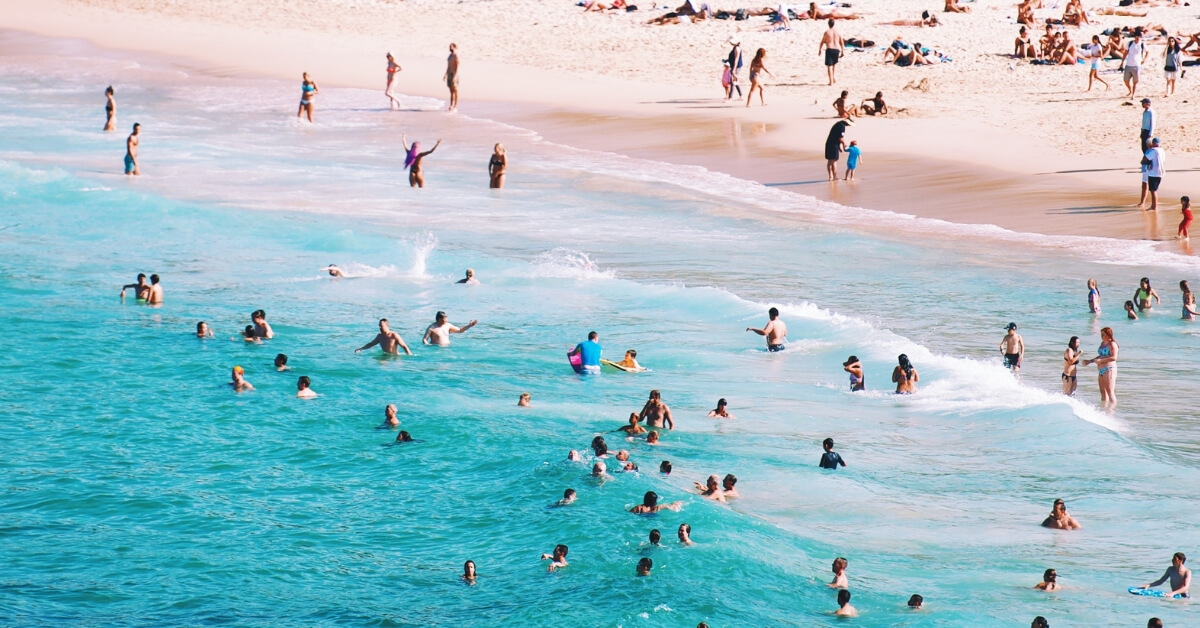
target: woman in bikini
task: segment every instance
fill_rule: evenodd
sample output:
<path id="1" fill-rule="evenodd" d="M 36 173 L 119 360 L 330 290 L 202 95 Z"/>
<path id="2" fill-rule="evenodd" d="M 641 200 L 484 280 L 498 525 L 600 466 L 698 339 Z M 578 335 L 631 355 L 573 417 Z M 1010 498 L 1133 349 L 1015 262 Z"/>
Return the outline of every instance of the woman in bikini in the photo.
<path id="1" fill-rule="evenodd" d="M 406 134 L 402 134 L 402 144 L 406 152 L 406 156 L 404 166 L 409 169 L 409 177 L 410 187 L 416 187 L 423 188 L 424 184 L 424 180 L 422 166 L 423 159 L 434 152 L 440 145 L 441 139 L 439 139 L 433 148 L 425 152 L 420 152 L 420 146 L 419 142 L 415 142 L 410 145 L 407 143 Z"/>
<path id="2" fill-rule="evenodd" d="M 386 54 L 387 63 L 386 74 L 387 72 L 385 94 L 389 100 L 391 110 L 396 110 L 400 109 L 401 105 L 400 101 L 393 94 L 395 74 L 403 69 L 398 65 L 390 52 Z"/>
<path id="3" fill-rule="evenodd" d="M 749 73 L 750 87 L 748 93 L 746 106 L 750 107 L 754 91 L 757 87 L 760 97 L 760 105 L 765 106 L 765 102 L 763 90 L 763 86 L 760 81 L 762 73 L 771 74 L 769 70 L 765 68 L 764 62 L 766 53 L 765 48 L 758 48 L 750 66 Z"/>
<path id="4" fill-rule="evenodd" d="M 897 384 L 895 394 L 913 394 L 916 390 L 916 384 L 919 380 L 919 375 L 916 369 L 912 365 L 906 354 L 900 354 L 898 357 L 898 365 L 894 369 L 892 377 L 892 381 Z"/>
<path id="5" fill-rule="evenodd" d="M 1014 43 L 1014 56 L 1018 58 L 1037 58 L 1037 49 L 1032 43 L 1027 30 L 1026 26 L 1022 25 L 1019 30 L 1019 34 Z"/>
<path id="6" fill-rule="evenodd" d="M 1105 327 L 1100 330 L 1102 341 L 1096 357 L 1082 362 L 1085 366 L 1096 364 L 1098 368 L 1098 382 L 1101 398 L 1101 405 L 1106 406 L 1116 405 L 1115 386 L 1117 374 L 1116 370 L 1119 347 L 1113 335 L 1112 327 Z"/>
<path id="7" fill-rule="evenodd" d="M 868 99 L 864 99 L 860 105 L 860 109 L 864 115 L 886 115 L 888 112 L 888 108 L 883 98 L 881 90 L 872 98 Z"/>
<path id="8" fill-rule="evenodd" d="M 105 126 L 103 130 L 107 132 L 115 130 L 116 126 L 116 108 L 114 88 L 110 85 L 105 89 L 106 102 L 105 106 L 107 117 Z"/>
<path id="9" fill-rule="evenodd" d="M 307 113 L 308 122 L 313 123 L 313 103 L 315 95 L 319 94 L 319 89 L 315 81 L 311 80 L 308 73 L 304 72 L 302 76 L 302 93 L 297 115 L 297 119 Z"/>
<path id="10" fill-rule="evenodd" d="M 833 106 L 839 118 L 847 119 L 853 116 L 861 116 L 858 106 L 852 103 L 848 105 L 846 102 L 848 95 L 848 90 L 842 90 L 838 99 L 833 102 Z"/>
<path id="11" fill-rule="evenodd" d="M 1143 311 L 1152 309 L 1151 298 L 1158 304 L 1161 304 L 1161 299 L 1151 286 L 1148 278 L 1144 277 L 1140 281 L 1139 289 L 1135 293 L 1133 300 L 1138 310 Z"/>
<path id="12" fill-rule="evenodd" d="M 1081 357 L 1080 340 L 1078 336 L 1072 336 L 1065 351 L 1063 356 L 1064 364 L 1062 375 L 1062 386 L 1063 394 L 1069 396 L 1074 396 L 1077 389 L 1077 367 Z"/>
<path id="13" fill-rule="evenodd" d="M 489 189 L 499 189 L 503 188 L 506 173 L 507 161 L 506 153 L 504 148 L 501 144 L 497 143 L 494 148 L 494 152 L 490 159 L 488 168 L 490 180 Z"/>

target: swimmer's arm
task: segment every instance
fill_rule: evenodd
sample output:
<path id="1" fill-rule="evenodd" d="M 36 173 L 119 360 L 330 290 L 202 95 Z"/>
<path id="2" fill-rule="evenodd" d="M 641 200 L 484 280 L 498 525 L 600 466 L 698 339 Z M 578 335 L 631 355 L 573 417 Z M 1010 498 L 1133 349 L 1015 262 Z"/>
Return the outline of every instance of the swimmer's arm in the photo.
<path id="1" fill-rule="evenodd" d="M 410 356 L 413 355 L 409 347 L 398 333 L 393 332 L 393 337 L 396 342 L 403 348 L 406 354 Z"/>
<path id="2" fill-rule="evenodd" d="M 476 320 L 472 320 L 466 325 L 462 327 L 457 327 L 451 326 L 449 330 L 451 334 L 452 333 L 462 333 L 477 325 L 478 321 Z"/>
<path id="3" fill-rule="evenodd" d="M 716 417 L 717 415 L 715 410 L 710 410 L 707 414 L 706 416 L 710 418 Z"/>
<path id="4" fill-rule="evenodd" d="M 432 335 L 433 326 L 431 324 L 427 329 L 422 339 L 422 343 L 426 345 L 430 344 L 431 335 Z"/>
<path id="5" fill-rule="evenodd" d="M 363 346 L 355 350 L 355 353 L 358 353 L 362 351 L 373 347 L 379 344 L 380 341 L 378 336 L 370 342 Z"/>
<path id="6" fill-rule="evenodd" d="M 407 141 L 406 137 L 406 133 L 402 133 L 402 146 L 407 153 L 411 149 Z M 443 81 L 446 79 L 443 77 Z"/>
<path id="7" fill-rule="evenodd" d="M 669 430 L 674 430 L 673 416 L 668 406 L 664 413 L 664 419 L 667 425 Z"/>
<path id="8" fill-rule="evenodd" d="M 1161 578 L 1144 586 L 1143 588 L 1146 589 L 1152 588 L 1160 585 L 1166 582 L 1169 578 L 1171 574 L 1171 570 L 1169 567 L 1164 573 Z"/>
<path id="9" fill-rule="evenodd" d="M 1154 289 L 1151 289 L 1150 293 L 1153 298 L 1155 299 L 1156 303 L 1161 304 L 1161 299 L 1157 293 Z"/>

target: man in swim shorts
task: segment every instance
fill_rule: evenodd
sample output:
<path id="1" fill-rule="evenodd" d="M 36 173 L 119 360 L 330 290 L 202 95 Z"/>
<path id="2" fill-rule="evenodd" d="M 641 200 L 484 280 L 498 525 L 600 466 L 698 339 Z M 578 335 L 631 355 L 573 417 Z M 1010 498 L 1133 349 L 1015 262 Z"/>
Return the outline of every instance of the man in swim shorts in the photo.
<path id="1" fill-rule="evenodd" d="M 1186 555 L 1180 551 L 1173 555 L 1171 567 L 1166 570 L 1161 578 L 1141 588 L 1149 589 L 1170 581 L 1170 589 L 1165 597 L 1172 597 L 1178 595 L 1184 598 L 1190 597 L 1189 592 L 1191 577 L 1190 569 L 1185 567 Z"/>
<path id="2" fill-rule="evenodd" d="M 818 50 L 819 55 L 824 51 L 824 62 L 827 69 L 828 82 L 831 86 L 836 83 L 835 72 L 835 67 L 843 54 L 844 40 L 840 34 L 835 30 L 835 20 L 829 19 L 827 23 L 829 28 L 823 35 Z"/>
<path id="3" fill-rule="evenodd" d="M 598 333 L 591 330 L 586 341 L 579 343 L 569 355 L 580 355 L 582 372 L 600 374 L 600 361 L 602 354 L 602 347 L 598 341 Z"/>
<path id="4" fill-rule="evenodd" d="M 458 77 L 459 61 L 456 51 L 456 44 L 451 43 L 449 47 L 450 53 L 447 60 L 447 67 L 443 79 L 449 89 L 450 95 L 448 111 L 455 111 L 458 103 Z"/>
<path id="5" fill-rule="evenodd" d="M 1150 211 L 1157 211 L 1158 192 L 1164 172 L 1164 153 L 1160 146 L 1160 138 L 1151 138 L 1150 147 L 1145 153 L 1142 164 L 1145 168 L 1146 183 L 1150 198 Z"/>
<path id="6" fill-rule="evenodd" d="M 124 174 L 136 176 L 140 174 L 140 165 L 138 161 L 138 149 L 140 137 L 140 123 L 135 123 L 132 128 L 132 132 L 127 139 L 127 151 L 124 160 Z"/>
<path id="7" fill-rule="evenodd" d="M 428 326 L 422 342 L 427 345 L 449 346 L 450 342 L 449 338 L 449 334 L 462 333 L 475 326 L 479 322 L 476 320 L 472 320 L 466 325 L 462 327 L 458 327 L 453 325 L 448 322 L 446 313 L 440 310 L 436 315 L 434 323 Z"/>
<path id="8" fill-rule="evenodd" d="M 399 355 L 398 347 L 403 349 L 407 355 L 412 355 L 412 353 L 407 345 L 397 332 L 390 330 L 388 319 L 384 318 L 379 320 L 379 332 L 373 340 L 362 347 L 355 350 L 355 354 L 379 344 L 385 354 Z"/>
<path id="9" fill-rule="evenodd" d="M 1015 323 L 1010 322 L 1007 328 L 1007 333 L 1002 340 L 1000 344 L 1000 349 L 1004 357 L 1004 366 L 1009 369 L 1015 374 L 1019 376 L 1019 373 L 1024 351 L 1023 338 L 1016 332 L 1017 326 Z"/>
<path id="10" fill-rule="evenodd" d="M 1123 70 L 1123 81 L 1129 91 L 1126 97 L 1131 98 L 1135 96 L 1139 77 L 1140 67 L 1146 55 L 1145 47 L 1141 40 L 1141 35 L 1140 31 L 1135 31 L 1133 39 L 1129 44 L 1125 52 L 1121 66 Z"/>
<path id="11" fill-rule="evenodd" d="M 770 352 L 775 352 L 782 351 L 785 347 L 787 332 L 787 328 L 785 323 L 779 319 L 779 310 L 773 307 L 769 309 L 769 322 L 763 329 L 751 328 L 746 328 L 746 331 L 751 331 L 766 338 L 767 350 Z"/>

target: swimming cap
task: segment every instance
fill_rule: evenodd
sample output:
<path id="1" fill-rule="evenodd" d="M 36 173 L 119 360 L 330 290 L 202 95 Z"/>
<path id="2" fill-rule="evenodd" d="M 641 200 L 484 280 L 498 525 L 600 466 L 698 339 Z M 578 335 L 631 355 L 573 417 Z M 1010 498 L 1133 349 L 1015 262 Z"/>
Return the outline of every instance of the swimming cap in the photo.
<path id="1" fill-rule="evenodd" d="M 243 367 L 239 366 L 234 366 L 233 368 L 233 372 L 238 373 L 244 373 L 244 371 Z"/>

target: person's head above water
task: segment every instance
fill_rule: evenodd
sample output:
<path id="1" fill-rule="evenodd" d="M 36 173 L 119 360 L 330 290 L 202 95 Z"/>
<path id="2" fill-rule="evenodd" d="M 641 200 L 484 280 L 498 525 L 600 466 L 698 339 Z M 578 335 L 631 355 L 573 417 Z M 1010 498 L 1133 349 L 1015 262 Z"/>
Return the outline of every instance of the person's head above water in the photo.
<path id="1" fill-rule="evenodd" d="M 399 442 L 412 442 L 412 438 L 410 434 L 406 431 L 401 431 L 398 435 L 396 441 Z"/>
<path id="2" fill-rule="evenodd" d="M 274 366 L 278 368 L 279 367 L 287 365 L 288 361 L 288 356 L 280 352 L 274 359 Z"/>
<path id="3" fill-rule="evenodd" d="M 445 321 L 447 317 L 446 313 L 443 311 L 438 311 L 435 316 L 435 320 L 439 323 L 441 323 Z"/>
<path id="4" fill-rule="evenodd" d="M 837 602 L 840 607 L 844 607 L 849 603 L 851 598 L 851 594 L 849 590 L 845 589 L 839 589 L 837 596 Z"/>
<path id="5" fill-rule="evenodd" d="M 385 318 L 381 318 L 378 323 L 379 329 L 383 332 L 387 332 L 389 325 L 389 321 Z"/>
<path id="6" fill-rule="evenodd" d="M 659 442 L 659 435 L 657 431 L 650 431 L 647 435 L 647 442 L 651 444 Z"/>
<path id="7" fill-rule="evenodd" d="M 907 602 L 907 606 L 913 609 L 921 609 L 923 602 L 923 597 L 918 594 L 913 594 Z"/>
<path id="8" fill-rule="evenodd" d="M 734 489 L 738 480 L 736 476 L 732 474 L 727 474 L 722 480 L 722 488 L 727 491 Z"/>
<path id="9" fill-rule="evenodd" d="M 150 278 L 151 284 L 156 285 L 160 282 L 160 278 L 158 274 L 152 274 Z"/>
<path id="10" fill-rule="evenodd" d="M 475 273 L 473 269 L 469 268 L 465 270 L 465 275 L 467 279 L 469 279 L 473 278 Z"/>
<path id="11" fill-rule="evenodd" d="M 605 463 L 598 460 L 594 465 L 592 471 L 592 476 L 601 476 L 605 474 L 607 469 Z"/>
<path id="12" fill-rule="evenodd" d="M 1045 569 L 1043 576 L 1043 581 L 1047 583 L 1051 583 L 1056 581 L 1057 577 L 1056 570 L 1052 569 Z"/>
<path id="13" fill-rule="evenodd" d="M 1048 622 L 1045 618 L 1041 616 L 1036 616 L 1031 624 L 1031 628 L 1050 628 L 1050 624 Z"/>
<path id="14" fill-rule="evenodd" d="M 823 447 L 825 451 L 831 451 L 834 447 L 834 440 L 831 438 L 825 438 L 822 443 Z"/>
<path id="15" fill-rule="evenodd" d="M 645 493 L 643 500 L 643 505 L 650 508 L 654 508 L 657 507 L 658 496 L 656 492 L 652 491 L 649 491 Z"/>
<path id="16" fill-rule="evenodd" d="M 672 465 L 670 461 L 663 460 L 660 465 L 660 472 L 664 474 L 669 475 L 672 471 Z"/>
<path id="17" fill-rule="evenodd" d="M 245 338 L 256 338 L 255 331 L 253 325 L 247 325 L 244 329 L 243 334 Z"/>
<path id="18" fill-rule="evenodd" d="M 474 579 L 476 576 L 476 566 L 474 562 L 470 560 L 466 560 L 464 564 L 464 568 L 463 579 Z M 391 56 L 389 53 L 389 58 Z"/>
<path id="19" fill-rule="evenodd" d="M 637 564 L 637 576 L 649 576 L 653 565 L 652 560 L 648 557 L 642 557 Z"/>
<path id="20" fill-rule="evenodd" d="M 660 530 L 654 529 L 649 533 L 649 539 L 652 544 L 658 545 L 661 540 L 661 535 Z"/>
<path id="21" fill-rule="evenodd" d="M 843 557 L 838 557 L 833 561 L 832 566 L 832 573 L 837 574 L 844 572 L 848 565 L 848 561 Z"/>
<path id="22" fill-rule="evenodd" d="M 297 389 L 302 390 L 308 389 L 311 385 L 311 379 L 307 376 L 300 376 L 297 383 Z"/>
<path id="23" fill-rule="evenodd" d="M 595 436 L 591 444 L 596 456 L 602 456 L 608 453 L 607 445 L 602 436 Z"/>
<path id="24" fill-rule="evenodd" d="M 1010 331 L 1014 331 L 1018 328 L 1015 322 L 1010 322 L 1005 328 L 1006 330 Z"/>
<path id="25" fill-rule="evenodd" d="M 724 398 L 720 398 L 717 403 L 717 409 L 719 410 L 724 409 L 727 405 L 727 400 Z"/>
<path id="26" fill-rule="evenodd" d="M 779 317 L 779 310 L 774 307 L 769 309 L 768 313 L 770 320 L 774 320 Z"/>

